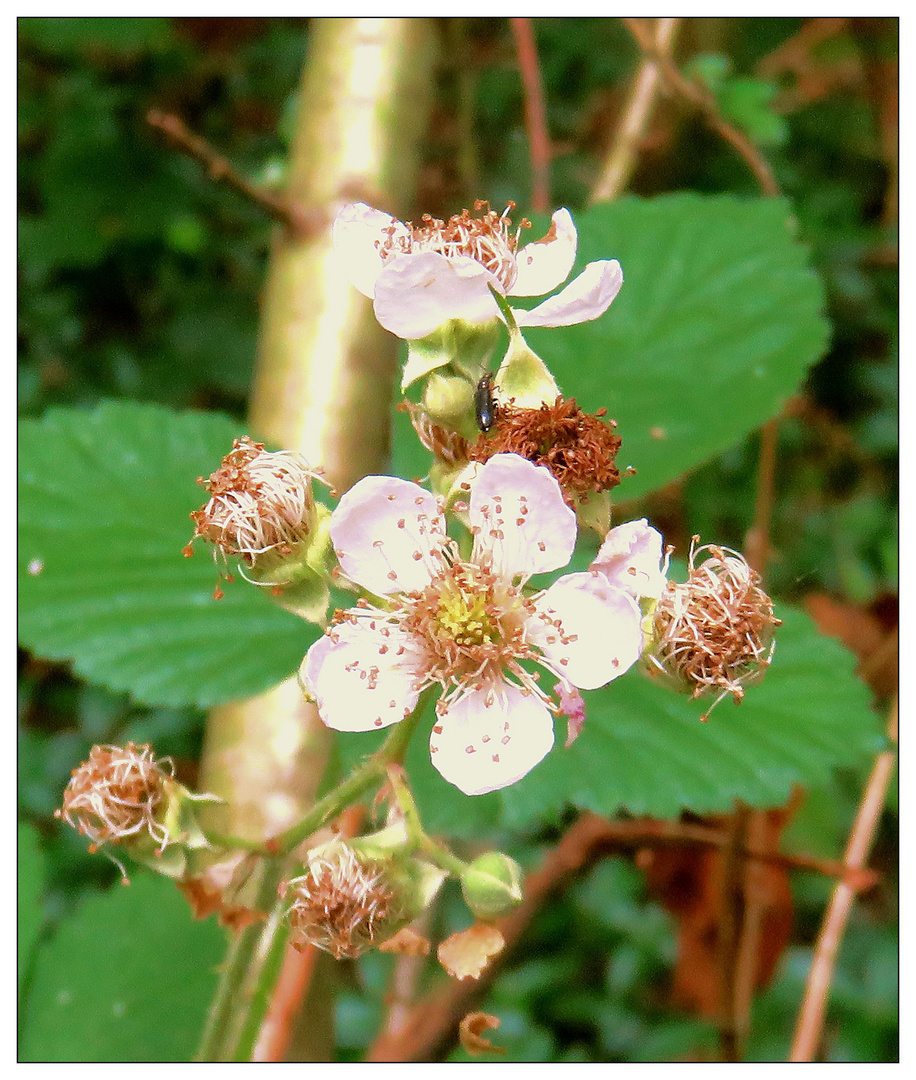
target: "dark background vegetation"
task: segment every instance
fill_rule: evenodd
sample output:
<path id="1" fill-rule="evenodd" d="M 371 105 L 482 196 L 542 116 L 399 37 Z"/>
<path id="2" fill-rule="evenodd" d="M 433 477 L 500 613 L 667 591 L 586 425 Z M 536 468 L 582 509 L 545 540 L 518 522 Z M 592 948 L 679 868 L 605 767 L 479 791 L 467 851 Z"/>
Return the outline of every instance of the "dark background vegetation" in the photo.
<path id="1" fill-rule="evenodd" d="M 287 134 L 308 37 L 308 19 L 22 19 L 19 24 L 19 411 L 37 418 L 51 405 L 87 405 L 111 397 L 244 414 L 255 354 L 258 310 L 272 227 L 262 212 L 211 181 L 195 163 L 169 149 L 144 120 L 150 107 L 175 112 L 257 183 L 282 184 Z M 678 63 L 713 89 L 722 109 L 765 152 L 828 292 L 832 344 L 781 421 L 769 584 L 775 595 L 805 605 L 826 632 L 842 637 L 865 661 L 897 626 L 897 21 L 892 19 L 773 19 L 688 19 L 677 48 Z M 621 860 L 607 861 L 541 914 L 522 952 L 486 1005 L 504 1021 L 496 1041 L 511 1045 L 513 1060 L 622 1061 L 712 1058 L 717 1044 L 714 1022 L 688 1001 L 671 1001 L 678 923 L 671 885 L 648 896 L 642 870 Z M 192 709 L 147 709 L 23 652 L 18 707 L 19 813 L 43 833 L 53 886 L 44 912 L 50 924 L 82 894 L 111 881 L 114 870 L 51 817 L 73 767 L 95 742 L 153 741 L 192 780 L 205 717 Z M 530 171 L 518 62 L 506 19 L 441 20 L 444 48 L 417 207 L 447 216 L 478 197 L 529 205 Z M 576 208 L 587 204 L 639 54 L 625 27 L 615 19 L 535 19 L 552 149 L 551 202 Z M 828 1061 L 890 1061 L 897 1053 L 896 795 L 884 814 L 872 864 L 884 873 L 881 883 L 857 904 L 841 952 L 827 1028 Z M 759 440 L 752 437 L 640 508 L 683 551 L 694 532 L 740 548 L 752 516 Z M 644 144 L 631 190 L 646 196 L 683 189 L 757 194 L 754 179 L 737 155 L 683 105 L 663 97 Z M 792 938 L 754 1012 L 749 1059 L 784 1059 L 830 880 L 796 873 Z M 789 828 L 798 847 L 829 858 L 840 856 L 865 773 L 838 775 L 830 788 L 812 792 Z M 338 1010 L 340 1053 L 356 1059 L 371 1037 L 391 959 L 375 955 L 351 970 Z M 867 668 L 876 703 L 884 708 L 895 690 L 895 655 Z M 690 865 L 678 880 L 702 907 L 702 870 Z M 554 837 L 526 837 L 526 862 Z"/>

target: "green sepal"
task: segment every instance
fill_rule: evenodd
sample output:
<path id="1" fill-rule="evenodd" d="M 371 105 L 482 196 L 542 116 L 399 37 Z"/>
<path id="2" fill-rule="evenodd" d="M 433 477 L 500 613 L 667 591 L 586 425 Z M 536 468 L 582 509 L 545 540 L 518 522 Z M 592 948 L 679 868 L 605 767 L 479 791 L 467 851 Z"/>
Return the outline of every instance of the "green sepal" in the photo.
<path id="1" fill-rule="evenodd" d="M 497 343 L 499 331 L 499 319 L 495 319 L 482 323 L 470 323 L 463 320 L 450 320 L 439 327 L 431 335 L 408 343 L 408 354 L 402 374 L 401 389 L 405 390 L 417 380 L 446 365 L 452 365 L 456 371 L 474 380 L 487 365 Z"/>
<path id="2" fill-rule="evenodd" d="M 527 345 L 520 331 L 515 330 L 510 336 L 509 348 L 496 374 L 495 381 L 499 391 L 499 399 L 502 404 L 511 403 L 520 408 L 539 408 L 542 403 L 553 404 L 560 393 L 555 380 L 541 358 Z"/>

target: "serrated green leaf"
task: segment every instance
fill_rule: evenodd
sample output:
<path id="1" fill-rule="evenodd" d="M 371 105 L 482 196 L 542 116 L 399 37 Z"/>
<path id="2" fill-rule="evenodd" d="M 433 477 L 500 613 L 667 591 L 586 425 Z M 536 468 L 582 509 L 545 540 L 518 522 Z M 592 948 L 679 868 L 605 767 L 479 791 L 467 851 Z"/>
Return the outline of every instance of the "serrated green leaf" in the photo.
<path id="1" fill-rule="evenodd" d="M 624 286 L 609 310 L 600 319 L 564 329 L 526 329 L 525 336 L 550 368 L 564 392 L 590 411 L 606 405 L 624 441 L 617 463 L 636 467 L 638 475 L 626 479 L 615 493 L 618 501 L 638 497 L 661 486 L 723 451 L 778 412 L 825 349 L 828 334 L 822 285 L 809 265 L 804 247 L 793 239 L 790 207 L 785 201 L 683 193 L 646 200 L 629 197 L 595 207 L 575 218 L 580 237 L 577 268 L 594 259 L 617 258 L 623 267 Z"/>
<path id="2" fill-rule="evenodd" d="M 20 993 L 43 922 L 42 899 L 45 883 L 45 857 L 40 847 L 38 834 L 32 826 L 21 823 L 18 827 L 17 958 L 17 980 Z"/>
<path id="3" fill-rule="evenodd" d="M 212 473 L 240 431 L 225 416 L 201 413 L 174 413 L 165 409 L 128 402 L 106 402 L 91 411 L 56 409 L 39 421 L 22 421 L 19 439 L 19 629 L 21 642 L 38 654 L 54 659 L 71 659 L 82 677 L 134 695 L 139 701 L 159 705 L 211 705 L 263 692 L 292 673 L 319 630 L 277 607 L 263 592 L 241 581 L 225 585 L 222 600 L 212 597 L 218 572 L 206 550 L 186 559 L 181 552 L 193 532 L 189 515 L 206 497 L 195 478 Z"/>
<path id="4" fill-rule="evenodd" d="M 781 620 L 772 667 L 739 706 L 723 699 L 705 724 L 698 719 L 710 703 L 673 693 L 635 669 L 603 689 L 586 694 L 586 721 L 582 734 L 568 750 L 560 744 L 523 780 L 502 792 L 506 824 L 516 827 L 530 824 L 568 803 L 607 815 L 624 809 L 636 815 L 671 817 L 686 809 L 701 813 L 729 810 L 736 798 L 758 807 L 782 804 L 795 784 L 823 783 L 833 767 L 861 762 L 882 744 L 879 720 L 870 710 L 868 689 L 854 676 L 854 658 L 838 642 L 821 636 L 806 614 L 778 607 Z"/>
<path id="5" fill-rule="evenodd" d="M 188 1061 L 194 1051 L 216 980 L 216 970 L 224 952 L 225 936 L 214 921 L 194 922 L 187 903 L 172 883 L 161 877 L 136 873 L 129 887 L 116 886 L 112 891 L 86 898 L 72 915 L 62 920 L 54 937 L 40 948 L 28 1003 L 20 1056 L 24 1061 L 83 1062 Z"/>

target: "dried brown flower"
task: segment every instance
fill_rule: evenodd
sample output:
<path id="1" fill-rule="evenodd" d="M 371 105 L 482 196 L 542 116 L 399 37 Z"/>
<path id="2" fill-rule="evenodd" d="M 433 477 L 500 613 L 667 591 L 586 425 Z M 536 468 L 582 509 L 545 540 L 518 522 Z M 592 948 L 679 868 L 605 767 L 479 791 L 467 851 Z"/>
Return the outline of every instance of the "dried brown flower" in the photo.
<path id="1" fill-rule="evenodd" d="M 559 395 L 553 404 L 542 403 L 539 408 L 522 408 L 509 404 L 500 404 L 492 433 L 481 435 L 468 451 L 468 459 L 483 462 L 496 454 L 514 453 L 549 469 L 556 478 L 568 501 L 574 503 L 591 493 L 611 490 L 621 482 L 615 461 L 622 439 L 612 431 L 616 421 L 604 420 L 605 409 L 591 415 L 579 409 L 574 398 L 566 399 Z"/>
<path id="2" fill-rule="evenodd" d="M 760 578 L 739 552 L 714 545 L 696 546 L 699 537 L 694 536 L 691 545 L 688 580 L 684 584 L 668 582 L 654 612 L 655 645 L 648 657 L 650 669 L 670 675 L 691 691 L 694 698 L 719 690 L 719 696 L 701 720 L 706 720 L 712 707 L 730 692 L 736 703 L 743 699 L 745 685 L 760 679 L 770 664 L 775 644 L 772 633 L 782 622 L 774 616 L 772 600 L 760 586 Z M 700 553 L 708 553 L 701 563 L 696 563 Z"/>
<path id="3" fill-rule="evenodd" d="M 168 758 L 157 762 L 150 745 L 139 745 L 129 742 L 126 746 L 96 745 L 92 749 L 88 760 L 72 772 L 72 777 L 63 795 L 63 807 L 55 812 L 55 816 L 61 818 L 92 841 L 91 851 L 106 843 L 117 844 L 146 832 L 162 850 L 169 841 L 168 830 L 154 817 L 164 795 L 164 788 L 171 775 L 171 762 Z M 168 774 L 162 766 L 170 768 Z"/>
<path id="4" fill-rule="evenodd" d="M 388 884 L 383 866 L 361 858 L 346 844 L 340 841 L 330 843 L 312 853 L 307 873 L 283 884 L 280 894 L 290 900 L 288 915 L 291 927 L 291 943 L 299 950 L 311 944 L 331 954 L 337 959 L 355 958 L 389 938 L 401 914 L 395 893 Z"/>
<path id="5" fill-rule="evenodd" d="M 234 440 L 232 450 L 208 479 L 199 478 L 198 482 L 207 489 L 211 497 L 204 507 L 190 515 L 195 524 L 194 539 L 200 537 L 216 545 L 228 556 L 242 556 L 249 565 L 267 552 L 290 553 L 294 546 L 308 537 L 314 525 L 315 508 L 311 480 L 317 474 L 300 454 L 291 451 L 267 452 L 263 445 L 245 437 Z M 184 551 L 190 555 L 190 545 Z"/>

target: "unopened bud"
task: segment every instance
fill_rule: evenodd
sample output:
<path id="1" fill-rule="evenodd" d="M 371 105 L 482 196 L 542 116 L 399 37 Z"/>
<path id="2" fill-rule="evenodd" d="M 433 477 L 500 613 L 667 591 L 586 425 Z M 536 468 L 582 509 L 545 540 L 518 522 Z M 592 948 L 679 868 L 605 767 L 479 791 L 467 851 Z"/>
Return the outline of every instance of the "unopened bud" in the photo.
<path id="1" fill-rule="evenodd" d="M 668 582 L 656 606 L 653 618 L 653 641 L 646 653 L 650 673 L 661 673 L 693 697 L 718 692 L 715 702 L 701 719 L 706 720 L 712 707 L 730 692 L 737 704 L 744 698 L 744 687 L 759 680 L 768 668 L 775 648 L 774 631 L 782 622 L 774 616 L 772 600 L 759 585 L 760 578 L 739 552 L 713 545 L 696 548 L 698 537 L 694 537 L 690 552 L 688 580 L 684 583 Z M 706 558 L 697 564 L 697 555 L 706 552 Z"/>
<path id="2" fill-rule="evenodd" d="M 461 876 L 461 887 L 464 900 L 475 917 L 484 920 L 495 919 L 505 914 L 518 904 L 523 898 L 521 889 L 522 869 L 513 859 L 498 851 L 491 851 L 480 856 L 472 862 Z"/>

